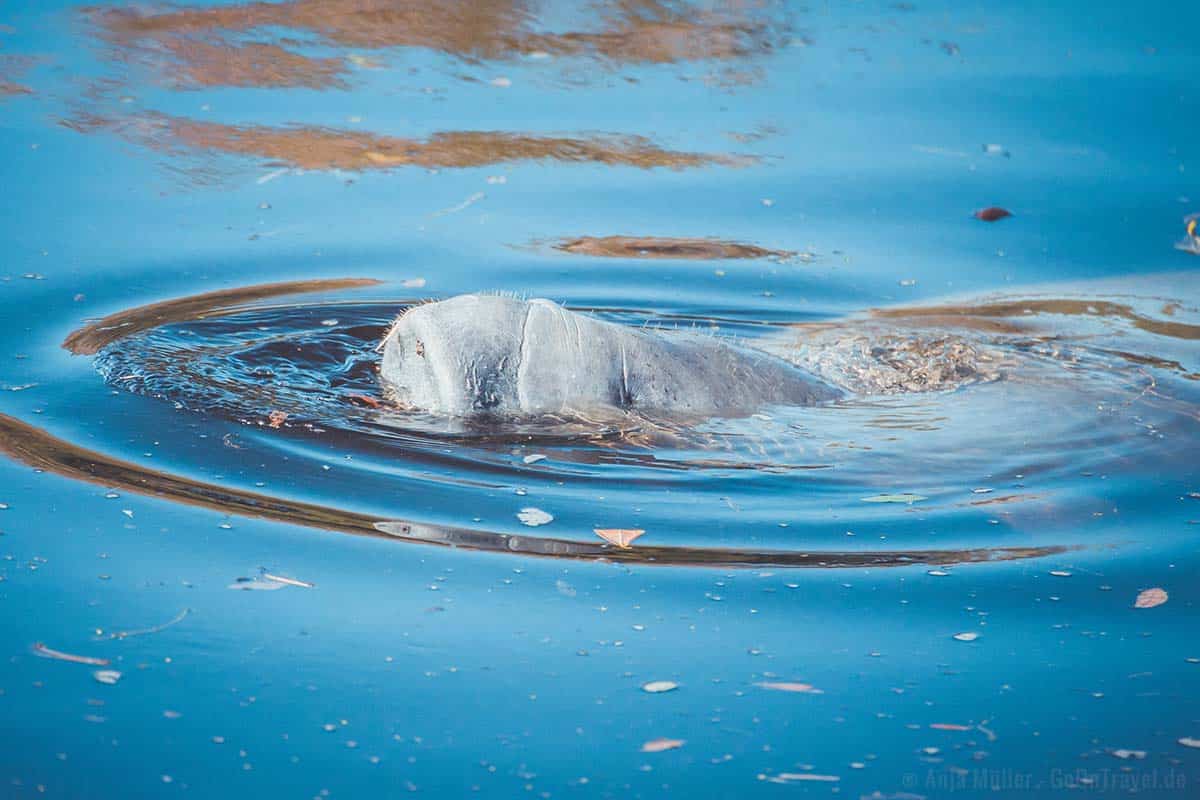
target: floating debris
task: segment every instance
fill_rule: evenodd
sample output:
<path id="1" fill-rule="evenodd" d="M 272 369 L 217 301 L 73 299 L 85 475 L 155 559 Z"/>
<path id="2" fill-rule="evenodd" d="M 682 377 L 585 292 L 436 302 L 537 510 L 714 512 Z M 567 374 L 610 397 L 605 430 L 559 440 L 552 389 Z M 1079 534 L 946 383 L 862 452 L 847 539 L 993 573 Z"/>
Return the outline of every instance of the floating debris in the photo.
<path id="1" fill-rule="evenodd" d="M 816 688 L 810 684 L 798 682 L 758 682 L 753 685 L 763 688 L 775 691 L 794 693 L 824 694 L 822 690 Z"/>
<path id="2" fill-rule="evenodd" d="M 273 429 L 279 429 L 290 415 L 286 412 L 274 410 L 268 414 L 268 420 L 269 426 Z"/>
<path id="3" fill-rule="evenodd" d="M 247 591 L 273 591 L 285 588 L 286 584 L 276 581 L 264 579 L 244 577 L 240 577 L 233 583 L 227 586 L 227 589 Z"/>
<path id="4" fill-rule="evenodd" d="M 1161 588 L 1156 587 L 1141 591 L 1137 596 L 1135 600 L 1134 607 L 1139 609 L 1152 608 L 1163 604 L 1167 602 L 1169 598 L 1168 593 Z"/>
<path id="5" fill-rule="evenodd" d="M 1190 748 L 1200 748 L 1200 738 L 1186 737 L 1182 737 L 1177 740 L 1178 744 Z"/>
<path id="6" fill-rule="evenodd" d="M 526 507 L 517 512 L 517 517 L 522 524 L 532 527 L 535 527 L 547 524 L 554 520 L 554 516 L 545 511 L 535 507 Z"/>
<path id="7" fill-rule="evenodd" d="M 1114 757 L 1125 760 L 1127 759 L 1144 760 L 1147 751 L 1125 749 L 1117 749 L 1110 752 Z"/>
<path id="8" fill-rule="evenodd" d="M 37 655 L 41 657 L 81 664 L 96 666 L 106 666 L 110 664 L 110 660 L 106 658 L 84 656 L 72 654 L 52 649 L 48 647 L 42 642 L 38 642 L 33 645 L 33 652 Z"/>
<path id="9" fill-rule="evenodd" d="M 1064 570 L 1052 570 L 1048 573 L 1052 576 L 1059 577 L 1069 577 L 1073 574 L 1071 572 Z"/>
<path id="10" fill-rule="evenodd" d="M 880 494 L 861 498 L 862 502 L 881 503 L 899 503 L 910 504 L 928 499 L 927 497 L 916 494 L 906 493 L 899 493 L 897 494 Z"/>
<path id="11" fill-rule="evenodd" d="M 974 218 L 987 222 L 994 222 L 1004 218 L 1012 216 L 1012 212 L 1004 208 L 994 206 L 978 210 L 974 214 Z"/>
<path id="12" fill-rule="evenodd" d="M 762 776 L 761 779 L 771 782 L 784 784 L 799 781 L 828 782 L 836 782 L 840 781 L 840 776 L 814 773 L 792 773 L 780 773 L 774 776 Z"/>
<path id="13" fill-rule="evenodd" d="M 426 278 L 413 278 L 411 279 L 406 279 L 401 282 L 401 285 L 406 288 L 423 288 L 426 284 Z"/>
<path id="14" fill-rule="evenodd" d="M 358 394 L 351 394 L 346 396 L 350 402 L 367 407 L 375 409 L 381 408 L 384 404 L 381 400 L 366 395 Z"/>
<path id="15" fill-rule="evenodd" d="M 261 577 L 266 580 L 276 582 L 280 584 L 305 588 L 315 588 L 315 584 L 310 582 L 305 581 L 285 576 L 276 575 L 262 570 Z"/>
<path id="16" fill-rule="evenodd" d="M 523 456 L 523 464 L 529 465 L 534 464 L 547 458 L 547 456 L 540 453 Z"/>
<path id="17" fill-rule="evenodd" d="M 93 677 L 97 682 L 108 685 L 114 685 L 122 678 L 122 673 L 115 670 L 98 670 L 93 673 Z"/>
<path id="18" fill-rule="evenodd" d="M 1176 243 L 1176 248 L 1182 251 L 1197 255 L 1200 255 L 1200 212 L 1185 217 L 1185 227 L 1186 233 L 1183 239 Z"/>
<path id="19" fill-rule="evenodd" d="M 430 217 L 438 217 L 459 212 L 467 208 L 486 197 L 485 192 L 475 192 L 460 203 L 450 207 L 433 212 Z"/>
<path id="20" fill-rule="evenodd" d="M 664 738 L 658 738 L 646 742 L 640 747 L 641 752 L 648 753 L 657 753 L 677 749 L 683 746 L 687 740 Z"/>
<path id="21" fill-rule="evenodd" d="M 962 632 L 952 635 L 955 640 L 966 642 L 971 642 L 976 640 L 979 638 L 979 634 L 975 632 Z"/>
<path id="22" fill-rule="evenodd" d="M 659 680 L 661 681 L 651 681 L 642 685 L 641 688 L 644 692 L 651 693 L 663 693 L 672 691 L 678 689 L 678 684 L 672 681 Z"/>
<path id="23" fill-rule="evenodd" d="M 642 529 L 598 529 L 593 529 L 595 534 L 604 540 L 620 548 L 625 549 L 630 548 L 633 542 L 646 532 Z"/>
<path id="24" fill-rule="evenodd" d="M 106 635 L 97 637 L 98 640 L 109 639 L 123 639 L 143 635 L 151 634 L 160 632 L 180 622 L 190 614 L 191 608 L 185 608 L 170 620 L 160 625 L 154 626 L 148 628 L 114 632 Z M 103 663 L 107 664 L 107 660 Z"/>
<path id="25" fill-rule="evenodd" d="M 963 732 L 973 730 L 974 726 L 969 726 L 951 723 L 931 723 L 928 727 L 935 730 L 954 731 Z"/>

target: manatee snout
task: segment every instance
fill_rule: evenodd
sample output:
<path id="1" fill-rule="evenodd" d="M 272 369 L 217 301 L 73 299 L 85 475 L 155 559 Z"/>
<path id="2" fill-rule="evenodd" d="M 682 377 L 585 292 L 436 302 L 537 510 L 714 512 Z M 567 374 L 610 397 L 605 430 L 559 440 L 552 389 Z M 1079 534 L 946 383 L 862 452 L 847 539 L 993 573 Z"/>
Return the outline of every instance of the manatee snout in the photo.
<path id="1" fill-rule="evenodd" d="M 809 405 L 839 397 L 841 393 L 799 368 L 772 356 L 731 346 L 709 336 L 636 329 L 572 312 L 548 300 L 520 300 L 504 296 L 464 295 L 411 308 L 398 319 L 384 339 L 381 378 L 388 396 L 403 408 L 450 416 L 562 414 L 636 410 L 690 415 L 748 413 L 767 404 Z"/>
<path id="2" fill-rule="evenodd" d="M 405 408 L 455 416 L 463 416 L 490 411 L 498 413 L 515 411 L 520 407 L 516 392 L 523 329 L 526 315 L 523 304 L 510 298 L 464 295 L 442 301 L 416 306 L 406 311 L 395 323 L 385 339 L 381 375 L 386 391 L 393 400 Z"/>

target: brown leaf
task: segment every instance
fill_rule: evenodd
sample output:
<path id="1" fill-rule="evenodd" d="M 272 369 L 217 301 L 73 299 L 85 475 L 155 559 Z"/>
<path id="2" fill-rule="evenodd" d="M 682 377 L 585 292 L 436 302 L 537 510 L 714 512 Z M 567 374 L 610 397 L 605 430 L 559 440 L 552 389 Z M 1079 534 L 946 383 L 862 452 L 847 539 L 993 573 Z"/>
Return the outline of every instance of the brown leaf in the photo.
<path id="1" fill-rule="evenodd" d="M 1144 590 L 1138 594 L 1134 604 L 1134 608 L 1152 608 L 1163 604 L 1168 601 L 1168 594 L 1165 590 L 1156 587 Z"/>
<path id="2" fill-rule="evenodd" d="M 372 408 L 380 408 L 383 404 L 379 399 L 360 394 L 350 394 L 347 399 L 354 403 Z"/>
<path id="3" fill-rule="evenodd" d="M 977 219 L 987 222 L 994 222 L 1007 217 L 1012 216 L 1012 213 L 1006 209 L 999 207 L 988 207 L 975 212 L 974 215 Z"/>
<path id="4" fill-rule="evenodd" d="M 641 752 L 650 753 L 657 753 L 680 748 L 684 745 L 686 740 L 665 738 L 659 738 L 645 742 L 641 748 Z"/>
<path id="5" fill-rule="evenodd" d="M 629 548 L 634 541 L 646 532 L 642 529 L 594 529 L 595 534 L 606 541 L 620 548 Z"/>

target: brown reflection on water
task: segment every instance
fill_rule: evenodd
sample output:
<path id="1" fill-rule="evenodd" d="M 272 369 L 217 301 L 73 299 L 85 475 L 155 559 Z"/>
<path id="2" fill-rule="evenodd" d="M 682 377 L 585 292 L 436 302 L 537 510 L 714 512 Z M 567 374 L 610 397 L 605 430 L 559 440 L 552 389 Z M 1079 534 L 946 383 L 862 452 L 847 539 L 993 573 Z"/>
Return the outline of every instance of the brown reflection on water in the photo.
<path id="1" fill-rule="evenodd" d="M 0 55 L 0 97 L 33 94 L 33 89 L 23 84 L 18 82 L 22 75 L 34 65 L 36 59 L 26 56 Z"/>
<path id="2" fill-rule="evenodd" d="M 557 250 L 578 255 L 621 258 L 710 260 L 776 258 L 783 259 L 796 255 L 790 251 L 769 249 L 746 243 L 708 238 L 688 238 L 613 236 L 599 237 L 583 236 L 575 238 L 561 240 L 552 246 Z"/>
<path id="3" fill-rule="evenodd" d="M 586 6 L 584 17 L 597 23 L 582 30 L 548 31 L 539 24 L 540 3 L 517 0 L 283 0 L 279 2 L 253 2 L 202 8 L 162 4 L 134 8 L 104 6 L 85 11 L 111 49 L 114 60 L 146 64 L 171 82 L 187 85 L 282 86 L 337 87 L 355 53 L 341 53 L 331 58 L 311 58 L 299 52 L 303 39 L 334 49 L 428 48 L 470 61 L 509 59 L 523 55 L 584 57 L 617 64 L 642 63 L 660 64 L 710 59 L 724 61 L 768 53 L 785 42 L 787 29 L 773 3 L 692 3 L 679 0 L 599 0 Z M 253 60 L 265 67 L 258 83 L 254 73 L 222 64 L 222 52 L 226 60 L 243 63 Z"/>
<path id="4" fill-rule="evenodd" d="M 1139 330 L 1166 337 L 1188 340 L 1200 340 L 1200 326 L 1172 320 L 1157 319 L 1137 312 L 1132 306 L 1112 301 L 1085 299 L 1042 299 L 1009 300 L 974 304 L 877 309 L 871 312 L 874 317 L 903 323 L 908 320 L 915 324 L 929 325 L 933 321 L 954 326 L 978 328 L 989 324 L 998 332 L 1021 332 L 1027 328 L 1019 322 L 996 322 L 1007 319 L 1016 320 L 1038 314 L 1044 314 L 1119 319 L 1127 322 Z"/>
<path id="5" fill-rule="evenodd" d="M 172 154 L 229 154 L 261 158 L 271 164 L 313 170 L 380 170 L 409 166 L 429 168 L 463 168 L 517 161 L 589 162 L 615 166 L 682 169 L 716 164 L 737 166 L 753 162 L 752 158 L 666 150 L 642 136 L 599 135 L 584 137 L 543 136 L 494 131 L 456 131 L 435 133 L 422 141 L 363 132 L 311 126 L 274 127 L 203 122 L 155 113 L 134 117 L 105 116 L 81 112 L 62 124 L 81 133 L 111 132 L 136 143 Z"/>
<path id="6" fill-rule="evenodd" d="M 511 553 L 530 556 L 675 566 L 840 568 L 951 564 L 1036 558 L 1065 552 L 1064 546 L 982 548 L 900 551 L 817 552 L 659 546 L 615 547 L 606 542 L 512 535 L 488 531 L 394 520 L 213 484 L 157 470 L 82 448 L 12 417 L 0 414 L 0 452 L 33 468 L 77 480 L 234 515 L 265 519 L 323 530 L 479 551 Z"/>
<path id="7" fill-rule="evenodd" d="M 1034 558 L 1065 552 L 1065 546 L 980 548 L 898 551 L 794 551 L 654 546 L 616 548 L 606 542 L 525 536 L 389 519 L 222 486 L 156 470 L 74 445 L 12 417 L 0 414 L 0 452 L 32 467 L 78 480 L 232 514 L 268 519 L 318 529 L 476 550 L 561 558 L 683 566 L 754 567 L 815 567 L 834 568 L 964 563 Z M 379 283 L 369 279 L 331 279 L 267 284 L 213 292 L 147 305 L 109 315 L 72 333 L 62 345 L 74 354 L 91 354 L 121 337 L 153 326 L 219 314 L 244 303 L 292 293 L 328 291 Z"/>
<path id="8" fill-rule="evenodd" d="M 272 283 L 214 291 L 142 306 L 114 313 L 74 331 L 66 337 L 62 346 L 74 355 L 95 355 L 105 345 L 136 332 L 169 323 L 202 318 L 210 312 L 281 295 L 330 291 L 376 285 L 379 280 L 359 278 L 345 278 Z"/>
<path id="9" fill-rule="evenodd" d="M 348 71 L 346 63 L 340 58 L 307 56 L 272 43 L 256 42 L 236 44 L 219 41 L 205 41 L 181 37 L 162 37 L 158 55 L 171 59 L 175 66 L 171 74 L 172 82 L 183 88 L 198 88 L 219 86 L 273 88 L 282 87 L 303 87 L 317 89 L 346 86 L 344 78 Z"/>

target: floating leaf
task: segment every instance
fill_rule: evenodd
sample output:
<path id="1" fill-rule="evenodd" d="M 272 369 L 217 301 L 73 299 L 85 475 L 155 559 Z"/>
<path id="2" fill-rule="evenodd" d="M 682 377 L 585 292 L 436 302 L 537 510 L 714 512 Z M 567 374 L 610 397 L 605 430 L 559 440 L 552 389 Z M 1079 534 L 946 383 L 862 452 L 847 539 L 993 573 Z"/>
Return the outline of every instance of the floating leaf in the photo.
<path id="1" fill-rule="evenodd" d="M 629 548 L 634 541 L 646 532 L 642 529 L 594 529 L 595 534 L 606 541 L 620 548 Z"/>
<path id="2" fill-rule="evenodd" d="M 1146 755 L 1146 751 L 1123 749 L 1117 749 L 1110 752 L 1115 757 L 1121 759 L 1128 759 L 1132 758 L 1136 760 L 1140 760 L 1144 759 Z"/>
<path id="3" fill-rule="evenodd" d="M 677 749 L 683 746 L 686 740 L 665 738 L 659 738 L 645 742 L 641 747 L 641 752 L 650 753 L 657 753 Z"/>
<path id="4" fill-rule="evenodd" d="M 759 682 L 754 685 L 770 690 L 797 693 L 803 693 L 822 694 L 822 690 L 816 688 L 810 684 L 797 682 Z"/>
<path id="5" fill-rule="evenodd" d="M 1007 217 L 1012 216 L 1012 212 L 1000 207 L 993 206 L 978 210 L 974 214 L 975 218 L 987 222 L 994 222 Z"/>
<path id="6" fill-rule="evenodd" d="M 678 688 L 678 684 L 672 681 L 661 680 L 648 682 L 642 685 L 642 690 L 648 693 L 661 693 L 673 691 Z"/>
<path id="7" fill-rule="evenodd" d="M 1169 598 L 1168 593 L 1161 588 L 1155 587 L 1140 592 L 1135 600 L 1134 607 L 1139 609 L 1156 607 L 1167 602 Z"/>
<path id="8" fill-rule="evenodd" d="M 900 493 L 898 494 L 880 494 L 861 498 L 862 502 L 883 503 L 905 503 L 910 504 L 928 499 L 927 497 L 915 494 L 907 493 Z"/>
<path id="9" fill-rule="evenodd" d="M 535 527 L 550 523 L 555 518 L 551 514 L 535 507 L 527 507 L 520 510 L 517 515 L 519 521 L 528 526 Z"/>
<path id="10" fill-rule="evenodd" d="M 114 670 L 98 670 L 92 673 L 94 678 L 99 683 L 109 685 L 113 685 L 117 683 L 122 676 L 121 672 Z"/>
<path id="11" fill-rule="evenodd" d="M 383 405 L 382 401 L 376 398 L 360 394 L 351 394 L 346 397 L 351 402 L 360 405 L 372 408 L 381 408 Z"/>

